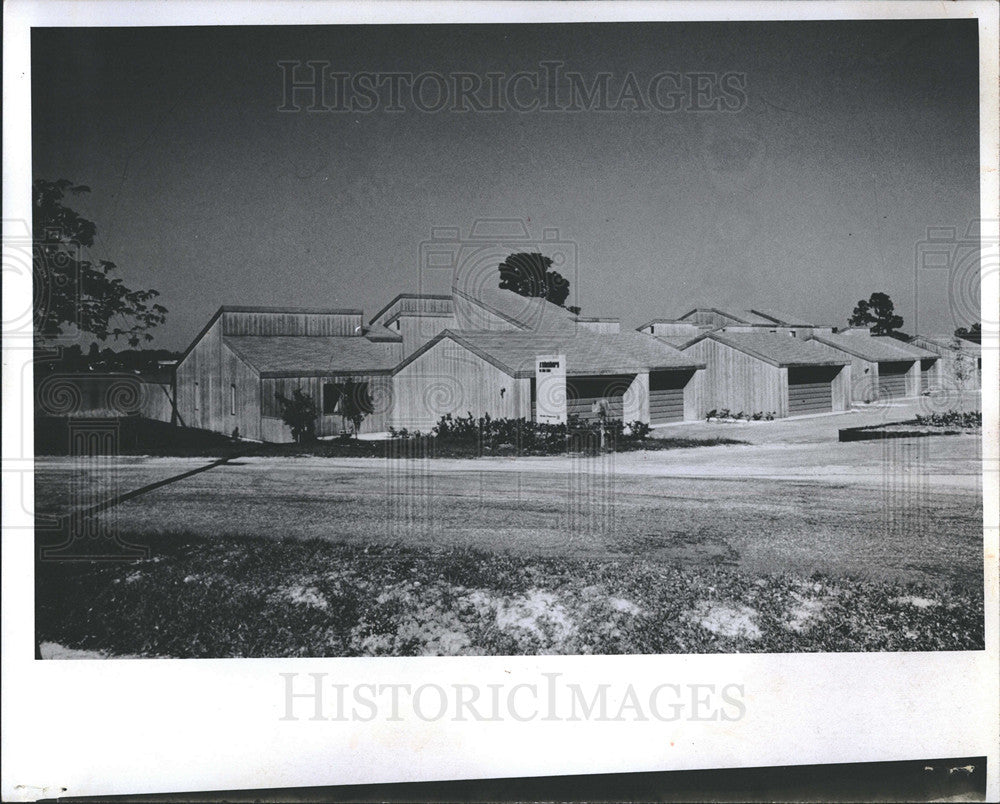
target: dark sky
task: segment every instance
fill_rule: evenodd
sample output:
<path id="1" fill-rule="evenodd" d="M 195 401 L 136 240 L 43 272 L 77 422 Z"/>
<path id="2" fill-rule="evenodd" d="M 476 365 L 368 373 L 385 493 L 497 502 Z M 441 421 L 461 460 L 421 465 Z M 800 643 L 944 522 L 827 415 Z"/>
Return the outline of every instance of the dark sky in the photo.
<path id="1" fill-rule="evenodd" d="M 655 317 L 675 317 L 694 306 L 771 307 L 824 322 L 844 323 L 857 299 L 884 289 L 910 324 L 914 312 L 915 250 L 929 226 L 968 227 L 979 208 L 977 28 L 975 22 L 946 21 L 448 26 L 35 29 L 33 37 L 33 167 L 36 178 L 69 178 L 94 190 L 71 204 L 99 225 L 94 256 L 117 261 L 128 284 L 159 289 L 170 316 L 154 345 L 183 348 L 220 303 L 363 307 L 369 316 L 396 294 L 421 287 L 421 244 L 436 226 L 467 229 L 479 218 L 523 219 L 534 237 L 553 227 L 577 252 L 565 271 L 585 315 L 620 316 L 629 328 Z M 747 104 L 737 112 L 458 112 L 283 113 L 281 60 L 326 60 L 338 71 L 495 72 L 538 71 L 540 61 L 557 60 L 588 78 L 610 71 L 613 94 L 632 72 L 642 85 L 662 71 L 745 73 Z M 948 283 L 940 274 L 919 274 L 920 330 L 949 331 L 970 314 L 949 304 Z"/>

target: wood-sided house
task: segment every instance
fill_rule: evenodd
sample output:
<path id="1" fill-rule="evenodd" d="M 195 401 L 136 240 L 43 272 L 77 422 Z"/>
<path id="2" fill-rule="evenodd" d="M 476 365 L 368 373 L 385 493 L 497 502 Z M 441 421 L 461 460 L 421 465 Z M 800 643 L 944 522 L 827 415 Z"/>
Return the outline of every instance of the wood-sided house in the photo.
<path id="1" fill-rule="evenodd" d="M 428 432 L 444 414 L 537 419 L 536 359 L 556 354 L 565 357 L 565 381 L 554 394 L 566 398 L 566 413 L 585 420 L 598 417 L 594 404 L 604 399 L 611 417 L 626 422 L 638 420 L 656 425 L 699 417 L 698 402 L 703 364 L 656 339 L 637 333 L 602 333 L 583 327 L 528 331 L 444 330 L 402 362 L 393 375 L 396 401 L 393 416 L 394 427 Z"/>
<path id="2" fill-rule="evenodd" d="M 281 421 L 278 393 L 290 398 L 297 387 L 310 395 L 318 406 L 317 436 L 332 436 L 345 429 L 345 421 L 339 413 L 343 389 L 352 387 L 366 413 L 360 433 L 385 431 L 392 406 L 392 371 L 401 358 L 402 338 L 386 330 L 377 334 L 364 334 L 361 310 L 244 307 L 221 307 L 184 353 L 176 369 L 177 406 L 181 421 L 187 426 L 263 441 L 281 442 L 292 440 L 290 429 Z"/>
<path id="3" fill-rule="evenodd" d="M 910 338 L 910 344 L 934 353 L 939 356 L 938 373 L 936 378 L 927 378 L 928 387 L 935 379 L 948 389 L 969 390 L 981 390 L 982 353 L 981 345 L 967 340 L 948 335 L 929 336 L 917 335 Z"/>
<path id="4" fill-rule="evenodd" d="M 787 333 L 760 331 L 724 331 L 715 330 L 700 335 L 681 345 L 681 351 L 706 365 L 705 378 L 700 406 L 700 415 L 724 409 L 749 415 L 760 413 L 784 417 L 850 410 L 851 403 L 851 369 L 849 360 L 830 355 L 811 342 Z"/>
<path id="5" fill-rule="evenodd" d="M 815 334 L 812 341 L 825 348 L 829 354 L 849 360 L 852 366 L 853 387 L 852 394 L 855 400 L 870 402 L 877 398 L 892 399 L 916 397 L 939 381 L 940 375 L 939 355 L 888 336 L 872 336 L 867 328 L 854 328 L 833 334 Z"/>

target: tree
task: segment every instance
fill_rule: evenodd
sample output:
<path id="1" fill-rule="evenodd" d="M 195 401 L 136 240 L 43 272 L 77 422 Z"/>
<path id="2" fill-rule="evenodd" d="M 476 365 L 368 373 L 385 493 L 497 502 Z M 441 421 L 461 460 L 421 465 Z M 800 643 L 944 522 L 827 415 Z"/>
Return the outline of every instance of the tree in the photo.
<path id="1" fill-rule="evenodd" d="M 973 323 L 970 328 L 962 327 L 957 328 L 954 332 L 954 337 L 977 343 L 981 343 L 981 323 Z"/>
<path id="2" fill-rule="evenodd" d="M 569 294 L 569 282 L 557 272 L 550 269 L 553 263 L 553 259 L 538 253 L 522 253 L 509 254 L 498 267 L 500 274 L 499 288 L 509 290 L 526 297 L 540 297 L 559 306 L 563 306 Z"/>
<path id="3" fill-rule="evenodd" d="M 290 427 L 293 438 L 296 442 L 301 443 L 315 440 L 316 420 L 318 416 L 318 410 L 313 398 L 296 387 L 293 392 L 292 398 L 288 399 L 279 392 L 276 396 L 280 407 L 280 415 L 283 422 Z"/>
<path id="4" fill-rule="evenodd" d="M 371 412 L 371 402 L 368 390 L 368 384 L 348 380 L 344 383 L 338 405 L 338 411 L 345 421 L 350 421 L 354 428 L 354 435 L 357 436 L 361 425 L 366 415 Z"/>
<path id="5" fill-rule="evenodd" d="M 62 179 L 54 182 L 38 179 L 33 184 L 33 256 L 35 264 L 34 288 L 36 316 L 35 334 L 43 340 L 58 337 L 67 326 L 74 326 L 100 340 L 126 338 L 133 348 L 143 341 L 153 340 L 149 330 L 165 322 L 167 309 L 152 300 L 160 294 L 155 290 L 131 290 L 116 274 L 118 269 L 114 262 L 104 260 L 92 261 L 86 257 L 87 249 L 93 247 L 96 225 L 62 203 L 67 194 L 78 196 L 89 192 L 91 188 Z"/>
<path id="6" fill-rule="evenodd" d="M 849 326 L 870 327 L 873 335 L 889 335 L 903 326 L 903 318 L 895 314 L 893 303 L 887 294 L 880 292 L 871 293 L 869 300 L 860 300 L 855 308 L 848 322 Z"/>

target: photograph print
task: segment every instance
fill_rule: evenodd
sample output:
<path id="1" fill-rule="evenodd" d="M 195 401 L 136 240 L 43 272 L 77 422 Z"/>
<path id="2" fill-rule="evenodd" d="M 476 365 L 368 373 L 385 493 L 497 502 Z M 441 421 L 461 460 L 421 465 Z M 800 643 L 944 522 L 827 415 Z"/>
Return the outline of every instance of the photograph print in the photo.
<path id="1" fill-rule="evenodd" d="M 34 269 L 35 659 L 81 659 L 975 651 L 984 650 L 978 20 L 942 20 L 36 28 L 31 31 L 33 221 L 23 226 Z"/>

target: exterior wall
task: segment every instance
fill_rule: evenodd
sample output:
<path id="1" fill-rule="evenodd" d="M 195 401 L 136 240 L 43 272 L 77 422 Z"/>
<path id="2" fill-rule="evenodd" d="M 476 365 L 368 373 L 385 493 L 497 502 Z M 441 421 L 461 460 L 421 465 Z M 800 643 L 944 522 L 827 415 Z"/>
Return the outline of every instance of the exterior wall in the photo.
<path id="1" fill-rule="evenodd" d="M 704 386 L 699 394 L 703 410 L 698 417 L 705 415 L 711 409 L 728 409 L 734 412 L 742 411 L 746 413 L 773 412 L 779 417 L 787 416 L 787 369 L 782 369 L 708 338 L 706 338 L 682 350 L 688 355 L 706 364 Z"/>
<path id="2" fill-rule="evenodd" d="M 429 316 L 438 315 L 453 316 L 453 302 L 451 297 L 422 296 L 414 298 L 408 297 L 399 298 L 387 308 L 379 313 L 371 322 L 372 327 L 384 326 L 400 315 L 418 315 L 425 314 Z M 390 328 L 395 329 L 394 325 Z"/>
<path id="3" fill-rule="evenodd" d="M 446 337 L 395 374 L 393 380 L 396 401 L 391 418 L 393 427 L 429 432 L 442 416 L 448 413 L 459 416 L 469 413 L 478 416 L 488 413 L 493 418 L 531 418 L 530 379 L 516 379 Z"/>
<path id="4" fill-rule="evenodd" d="M 188 427 L 225 432 L 225 423 L 218 414 L 221 409 L 221 356 L 223 323 L 220 316 L 203 335 L 177 367 L 176 378 L 178 412 L 184 425 Z"/>
<path id="5" fill-rule="evenodd" d="M 424 316 L 406 315 L 399 318 L 393 323 L 390 329 L 400 334 L 403 339 L 400 349 L 401 354 L 400 361 L 413 353 L 445 329 L 457 329 L 457 323 L 454 315 L 428 315 Z"/>
<path id="6" fill-rule="evenodd" d="M 353 426 L 338 414 L 322 415 L 322 389 L 324 384 L 331 382 L 343 383 L 349 380 L 368 383 L 373 411 L 366 415 L 359 430 L 359 434 L 382 433 L 388 430 L 394 399 L 392 378 L 387 375 L 332 375 L 285 378 L 264 377 L 261 381 L 261 441 L 288 442 L 293 441 L 290 429 L 281 420 L 277 393 L 290 398 L 296 388 L 313 398 L 320 412 L 316 426 L 316 434 L 320 437 L 337 436 L 344 430 L 351 431 Z"/>
<path id="7" fill-rule="evenodd" d="M 620 321 L 577 320 L 576 324 L 581 327 L 588 330 L 605 334 L 616 334 L 620 333 Z"/>
<path id="8" fill-rule="evenodd" d="M 845 365 L 840 371 L 831 383 L 832 389 L 833 412 L 842 412 L 851 410 L 853 402 L 852 371 L 852 365 Z"/>
<path id="9" fill-rule="evenodd" d="M 363 315 L 359 312 L 350 312 L 329 314 L 309 313 L 278 313 L 257 311 L 239 312 L 224 311 L 222 315 L 222 335 L 229 336 L 262 335 L 267 336 L 351 336 L 359 334 Z"/>
<path id="10" fill-rule="evenodd" d="M 522 331 L 524 328 L 474 302 L 456 295 L 454 300 L 456 327 L 460 329 L 498 331 Z"/>
<path id="11" fill-rule="evenodd" d="M 176 387 L 179 424 L 189 427 L 208 430 L 229 435 L 238 427 L 242 438 L 261 439 L 260 406 L 260 390 L 258 374 L 231 351 L 222 341 L 223 319 L 219 318 L 176 368 Z M 236 413 L 232 407 L 232 394 L 234 387 L 236 392 Z"/>
<path id="12" fill-rule="evenodd" d="M 654 335 L 672 337 L 694 337 L 701 333 L 702 329 L 692 323 L 680 322 L 654 322 L 639 329 L 643 333 Z"/>
<path id="13" fill-rule="evenodd" d="M 650 376 L 648 372 L 642 372 L 635 375 L 624 396 L 623 422 L 641 421 L 648 424 L 650 420 L 650 410 L 649 406 L 650 392 Z"/>
<path id="14" fill-rule="evenodd" d="M 921 369 L 921 364 L 919 360 L 915 360 L 907 374 L 906 382 L 907 388 L 907 397 L 913 397 L 920 396 L 922 390 Z"/>
<path id="15" fill-rule="evenodd" d="M 261 385 L 259 376 L 255 370 L 247 364 L 223 343 L 222 347 L 221 374 L 221 388 L 222 408 L 213 420 L 223 422 L 223 426 L 210 428 L 231 435 L 238 428 L 241 437 L 261 441 Z"/>
<path id="16" fill-rule="evenodd" d="M 713 327 L 717 327 L 732 324 L 741 323 L 732 317 L 712 310 L 695 310 L 689 315 L 682 317 L 682 321 L 698 325 L 709 325 Z"/>
<path id="17" fill-rule="evenodd" d="M 141 410 L 141 415 L 146 418 L 170 423 L 173 418 L 173 401 L 174 393 L 169 383 L 143 380 L 143 394 Z"/>

